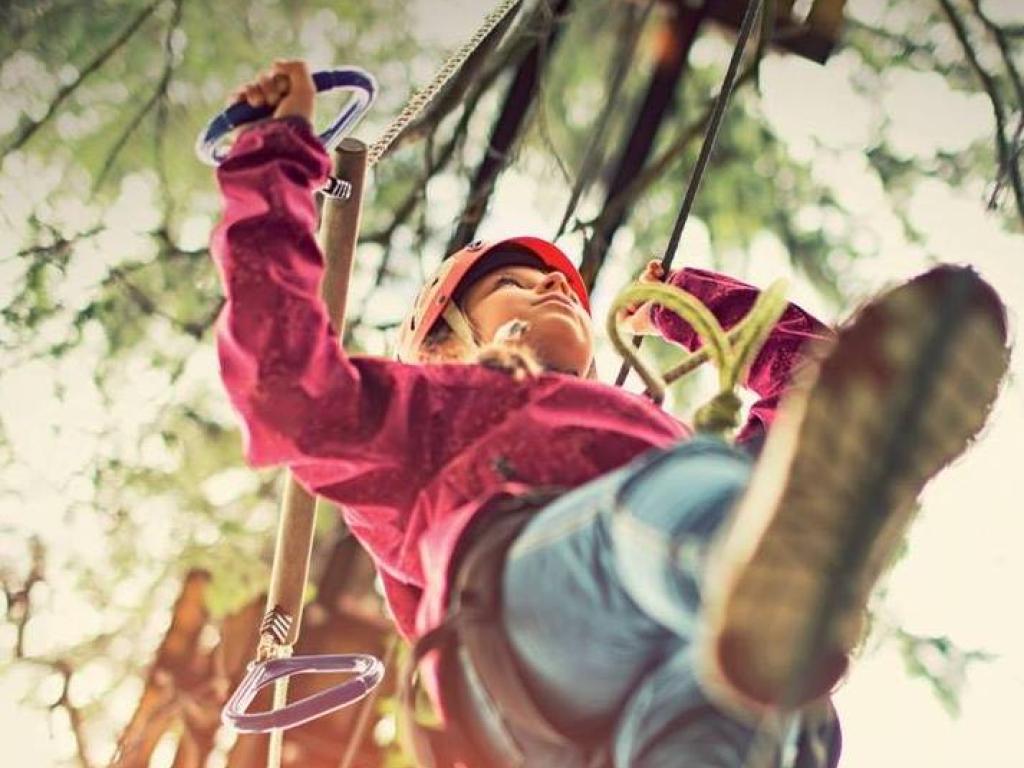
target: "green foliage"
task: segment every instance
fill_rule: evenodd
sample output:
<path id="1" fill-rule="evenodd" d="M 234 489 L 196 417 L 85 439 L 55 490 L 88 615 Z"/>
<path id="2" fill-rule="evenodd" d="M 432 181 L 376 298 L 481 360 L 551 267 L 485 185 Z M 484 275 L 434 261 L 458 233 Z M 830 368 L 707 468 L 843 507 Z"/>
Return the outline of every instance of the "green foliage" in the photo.
<path id="1" fill-rule="evenodd" d="M 972 665 L 994 660 L 994 655 L 980 650 L 963 650 L 947 636 L 918 636 L 902 630 L 896 630 L 896 637 L 905 666 L 910 675 L 921 679 L 927 683 L 950 716 L 955 717 L 960 714 L 960 694 L 966 680 L 968 670 Z"/>

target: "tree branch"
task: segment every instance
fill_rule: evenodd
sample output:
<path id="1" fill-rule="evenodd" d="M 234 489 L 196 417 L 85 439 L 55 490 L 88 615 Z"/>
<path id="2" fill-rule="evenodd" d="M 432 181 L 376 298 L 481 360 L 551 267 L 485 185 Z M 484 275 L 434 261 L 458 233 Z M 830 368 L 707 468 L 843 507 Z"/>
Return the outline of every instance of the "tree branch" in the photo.
<path id="1" fill-rule="evenodd" d="M 937 0 L 947 17 L 972 69 L 980 81 L 992 105 L 996 126 L 995 138 L 997 154 L 1000 166 L 1000 176 L 1008 175 L 1014 192 L 1014 196 L 1020 218 L 1024 223 L 1024 180 L 1021 175 L 1017 157 L 1006 138 L 1006 120 L 1005 109 L 994 78 L 981 64 L 973 47 L 963 20 L 954 8 L 950 0 Z"/>
<path id="2" fill-rule="evenodd" d="M 16 588 L 11 585 L 5 575 L 2 585 L 6 603 L 6 619 L 15 626 L 16 636 L 13 657 L 22 661 L 25 657 L 24 648 L 24 636 L 26 627 L 31 617 L 31 591 L 36 584 L 44 581 L 45 550 L 41 541 L 36 535 L 29 540 L 31 562 L 29 572 L 20 586 Z"/>
<path id="3" fill-rule="evenodd" d="M 1011 79 L 1018 102 L 1022 106 L 1024 106 L 1024 82 L 1019 71 L 1014 63 L 1006 31 L 993 21 L 983 10 L 979 0 L 970 0 L 976 14 L 986 28 L 996 41 Z"/>
<path id="4" fill-rule="evenodd" d="M 72 704 L 69 697 L 70 686 L 74 671 L 70 663 L 64 660 L 58 660 L 54 665 L 54 669 L 63 676 L 63 685 L 59 699 L 51 706 L 51 710 L 59 708 L 63 708 L 68 714 L 69 722 L 76 744 L 78 761 L 81 768 L 93 768 L 88 756 L 88 748 L 85 733 L 85 719 L 80 709 Z"/>
<path id="5" fill-rule="evenodd" d="M 999 49 L 1015 93 L 1017 102 L 1018 122 L 1010 144 L 1010 154 L 1008 166 L 1001 168 L 993 190 L 989 205 L 993 208 L 997 205 L 999 194 L 1007 175 L 1019 170 L 1018 162 L 1022 151 L 1022 139 L 1024 139 L 1024 81 L 1015 63 L 1005 31 L 990 18 L 982 9 L 979 0 L 971 0 L 975 13 L 987 30 L 994 38 Z"/>
<path id="6" fill-rule="evenodd" d="M 571 0 L 545 0 L 538 5 L 538 12 L 534 43 L 519 65 L 505 93 L 502 104 L 492 126 L 484 154 L 472 178 L 468 198 L 457 220 L 446 248 L 447 253 L 453 252 L 472 240 L 493 194 L 498 177 L 506 169 L 519 142 L 538 95 L 538 85 L 548 64 L 549 55 L 561 37 L 563 20 L 571 10 Z"/>
<path id="7" fill-rule="evenodd" d="M 152 95 L 130 120 L 114 144 L 92 186 L 93 195 L 101 188 L 118 157 L 131 136 L 153 108 L 165 99 L 175 65 L 171 40 L 181 21 L 184 0 L 174 0 L 174 11 L 165 36 L 164 45 L 164 64 L 160 79 Z"/>
<path id="8" fill-rule="evenodd" d="M 74 81 L 60 89 L 42 117 L 38 120 L 25 122 L 13 139 L 0 154 L 0 163 L 10 153 L 19 149 L 42 127 L 52 118 L 62 103 L 77 90 L 86 79 L 102 67 L 135 33 L 160 4 L 164 0 L 155 0 L 147 6 L 96 56 L 81 71 Z"/>
<path id="9" fill-rule="evenodd" d="M 630 184 L 609 200 L 598 218 L 580 225 L 600 231 L 605 221 L 612 220 L 623 214 L 625 210 L 633 206 L 638 199 L 658 180 L 685 151 L 691 142 L 698 138 L 706 127 L 713 111 L 715 99 L 711 98 L 707 103 L 703 112 L 698 120 L 686 126 L 667 148 L 638 174 Z M 756 61 L 753 61 L 739 76 L 736 81 L 736 90 L 753 79 L 756 69 Z"/>
<path id="10" fill-rule="evenodd" d="M 934 47 L 927 43 L 921 42 L 901 33 L 868 24 L 855 18 L 849 18 L 844 21 L 847 33 L 858 31 L 881 39 L 899 48 L 902 53 L 926 53 L 934 56 Z"/>
<path id="11" fill-rule="evenodd" d="M 537 98 L 536 96 L 538 134 L 541 140 L 553 158 L 566 184 L 573 184 L 573 178 L 568 166 L 562 157 L 551 133 L 547 115 L 546 102 L 548 90 L 545 77 L 539 77 L 537 81 Z M 539 58 L 543 62 L 549 58 L 552 40 L 547 34 L 539 38 Z M 559 23 L 551 8 L 545 4 L 544 8 L 551 16 L 551 24 Z M 542 63 L 541 68 L 546 66 Z"/>
<path id="12" fill-rule="evenodd" d="M 601 150 L 613 115 L 616 111 L 621 90 L 634 58 L 640 35 L 645 27 L 657 0 L 649 0 L 641 11 L 636 5 L 631 5 L 624 20 L 623 27 L 618 36 L 620 43 L 609 70 L 609 83 L 606 93 L 605 104 L 594 125 L 580 165 L 580 170 L 553 240 L 558 239 L 564 234 L 580 200 L 589 187 L 603 157 Z"/>
<path id="13" fill-rule="evenodd" d="M 12 255 L 0 260 L 1 263 L 24 258 L 30 259 L 39 258 L 55 263 L 58 256 L 68 256 L 71 248 L 81 242 L 89 239 L 103 231 L 103 226 L 96 226 L 70 237 L 66 237 L 47 225 L 42 225 L 55 237 L 54 241 L 48 244 L 36 244 L 22 249 Z"/>

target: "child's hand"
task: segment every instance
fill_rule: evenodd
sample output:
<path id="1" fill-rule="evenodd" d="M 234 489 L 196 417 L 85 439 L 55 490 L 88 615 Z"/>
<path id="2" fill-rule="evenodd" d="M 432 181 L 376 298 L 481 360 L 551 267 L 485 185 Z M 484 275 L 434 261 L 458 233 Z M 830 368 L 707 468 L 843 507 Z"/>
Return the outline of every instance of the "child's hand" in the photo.
<path id="1" fill-rule="evenodd" d="M 634 335 L 652 335 L 657 333 L 657 329 L 654 327 L 652 315 L 653 304 L 649 302 L 643 302 L 628 306 L 620 313 L 620 325 Z M 644 271 L 638 278 L 639 283 L 659 283 L 664 281 L 664 271 L 659 260 L 650 260 Z"/>
<path id="2" fill-rule="evenodd" d="M 271 68 L 254 80 L 240 86 L 233 95 L 233 101 L 244 101 L 253 107 L 273 107 L 273 118 L 280 118 L 290 116 L 300 116 L 312 123 L 314 115 L 316 89 L 306 63 L 301 60 L 276 60 Z"/>

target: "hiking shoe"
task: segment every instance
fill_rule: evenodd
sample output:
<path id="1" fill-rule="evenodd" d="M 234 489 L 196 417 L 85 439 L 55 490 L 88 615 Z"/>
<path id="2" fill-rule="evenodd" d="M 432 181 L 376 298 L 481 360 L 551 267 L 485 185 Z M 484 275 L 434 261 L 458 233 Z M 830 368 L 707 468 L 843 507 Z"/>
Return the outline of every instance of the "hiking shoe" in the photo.
<path id="1" fill-rule="evenodd" d="M 869 593 L 900 547 L 917 506 L 916 498 L 928 479 L 962 452 L 985 422 L 1008 364 L 1005 311 L 995 291 L 970 269 L 943 265 L 873 300 L 842 329 L 822 361 L 795 385 L 780 410 L 747 489 L 726 523 L 710 555 L 705 580 L 704 619 L 697 645 L 700 675 L 709 693 L 740 714 L 794 708 L 827 694 L 847 670 L 849 655 L 863 636 Z"/>

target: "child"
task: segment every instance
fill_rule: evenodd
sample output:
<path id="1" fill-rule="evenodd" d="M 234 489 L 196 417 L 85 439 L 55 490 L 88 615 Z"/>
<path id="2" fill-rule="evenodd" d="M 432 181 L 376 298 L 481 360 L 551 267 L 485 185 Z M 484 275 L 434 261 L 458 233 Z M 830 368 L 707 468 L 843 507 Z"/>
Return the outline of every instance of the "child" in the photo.
<path id="1" fill-rule="evenodd" d="M 744 380 L 759 398 L 736 442 L 750 447 L 769 437 L 756 464 L 748 452 L 693 433 L 650 401 L 595 380 L 589 299 L 577 271 L 555 245 L 529 236 L 467 247 L 445 261 L 423 290 L 400 335 L 399 362 L 343 353 L 316 295 L 323 265 L 313 233 L 316 217 L 312 193 L 328 171 L 328 159 L 312 132 L 313 86 L 303 62 L 281 62 L 235 95 L 274 108 L 274 118 L 242 134 L 218 172 L 226 210 L 212 242 L 228 301 L 217 333 L 223 380 L 245 427 L 247 460 L 252 466 L 286 465 L 308 489 L 340 504 L 350 529 L 373 555 L 400 632 L 414 640 L 443 620 L 454 556 L 465 530 L 496 502 L 555 485 L 565 492 L 534 515 L 513 546 L 503 571 L 503 625 L 516 669 L 553 726 L 584 744 L 598 734 L 609 763 L 619 767 L 740 766 L 755 733 L 750 723 L 757 714 L 825 698 L 846 669 L 870 590 L 903 536 L 917 494 L 927 479 L 962 450 L 984 420 L 1006 365 L 1004 309 L 992 290 L 970 271 L 947 267 L 932 271 L 869 306 L 840 335 L 811 387 L 794 388 L 773 428 L 779 396 L 807 358 L 807 342 L 826 342 L 831 332 L 800 308 L 789 305 Z M 758 293 L 737 280 L 698 270 L 680 270 L 666 279 L 702 299 L 726 329 L 743 317 Z M 692 329 L 669 311 L 644 306 L 628 318 L 634 329 L 693 348 L 699 343 Z M 583 766 L 587 750 L 557 749 L 519 733 L 528 766 Z M 813 626 L 820 596 L 836 590 L 839 609 L 824 626 Z M 856 546 L 850 526 L 866 514 L 878 523 Z M 817 662 L 798 675 L 809 635 Z M 857 494 L 862 485 L 878 491 L 866 500 Z"/>

